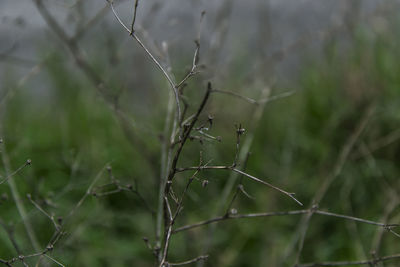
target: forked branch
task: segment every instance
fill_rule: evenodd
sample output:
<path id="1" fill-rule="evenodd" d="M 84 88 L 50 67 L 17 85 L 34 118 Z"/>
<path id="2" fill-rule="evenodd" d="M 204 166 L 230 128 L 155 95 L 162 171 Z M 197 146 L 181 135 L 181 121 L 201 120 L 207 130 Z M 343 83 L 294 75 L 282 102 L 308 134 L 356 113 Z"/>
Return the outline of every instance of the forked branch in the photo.
<path id="1" fill-rule="evenodd" d="M 192 170 L 204 170 L 208 169 L 215 170 L 228 170 L 239 173 L 239 174 L 243 175 L 252 180 L 265 185 L 269 187 L 286 195 L 292 199 L 297 203 L 302 206 L 303 205 L 299 200 L 294 197 L 295 193 L 291 193 L 284 190 L 267 182 L 249 174 L 238 169 L 232 166 L 193 166 L 195 167 L 180 168 L 176 169 L 176 172 L 182 172 Z"/>

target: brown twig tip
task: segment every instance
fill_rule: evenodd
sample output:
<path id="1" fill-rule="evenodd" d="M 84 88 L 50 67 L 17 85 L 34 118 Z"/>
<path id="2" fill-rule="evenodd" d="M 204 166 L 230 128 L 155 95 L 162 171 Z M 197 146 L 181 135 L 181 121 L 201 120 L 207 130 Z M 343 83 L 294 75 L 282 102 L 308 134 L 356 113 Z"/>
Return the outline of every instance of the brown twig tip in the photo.
<path id="1" fill-rule="evenodd" d="M 32 162 L 31 159 L 27 159 L 26 164 L 27 165 L 31 165 Z"/>

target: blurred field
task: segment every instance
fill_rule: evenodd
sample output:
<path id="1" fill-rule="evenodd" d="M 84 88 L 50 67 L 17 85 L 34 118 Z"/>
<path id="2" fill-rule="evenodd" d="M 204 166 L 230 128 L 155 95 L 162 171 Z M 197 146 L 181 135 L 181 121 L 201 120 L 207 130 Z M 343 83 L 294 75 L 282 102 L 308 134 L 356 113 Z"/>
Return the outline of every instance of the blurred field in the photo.
<path id="1" fill-rule="evenodd" d="M 260 106 L 230 95 L 213 93 L 198 124 L 207 123 L 208 114 L 214 117 L 213 124 L 207 133 L 222 140 L 190 141 L 184 149 L 178 167 L 197 166 L 201 150 L 204 162 L 212 161 L 212 165 L 230 165 L 234 160 L 236 145 L 235 124 L 246 129 L 241 144 L 253 133 L 254 138 L 245 168 L 247 172 L 291 192 L 308 208 L 326 178 L 335 174 L 335 166 L 349 141 L 365 119 L 366 125 L 350 150 L 340 171 L 319 204 L 319 209 L 385 223 L 400 223 L 399 195 L 400 119 L 400 83 L 399 18 L 393 7 L 399 5 L 393 0 L 393 6 L 376 8 L 374 15 L 349 20 L 341 28 L 325 31 L 323 39 L 315 43 L 319 35 L 306 36 L 312 41 L 295 41 L 293 45 L 263 53 L 240 42 L 240 31 L 230 28 L 236 38 L 226 47 L 212 47 L 206 33 L 201 42 L 200 63 L 205 65 L 202 72 L 189 81 L 185 91 L 187 98 L 193 105 L 187 114 L 192 114 L 196 109 L 206 88 L 206 82 L 211 80 L 214 88 L 233 92 L 254 99 L 259 99 L 264 88 L 271 87 L 271 96 L 289 95 L 266 103 L 261 119 L 254 124 L 254 112 Z M 54 231 L 51 221 L 32 205 L 26 195 L 31 194 L 34 201 L 57 218 L 64 219 L 82 198 L 96 176 L 100 175 L 95 187 L 110 181 L 106 167 L 111 165 L 113 176 L 125 185 L 132 185 L 137 192 L 122 192 L 102 197 L 89 195 L 64 226 L 66 232 L 50 255 L 67 266 L 155 266 L 155 259 L 143 240 L 154 241 L 155 219 L 154 212 L 157 208 L 161 158 L 161 143 L 167 110 L 170 90 L 160 73 L 135 43 L 122 34 L 115 25 L 108 25 L 104 35 L 94 39 L 88 34 L 82 46 L 90 63 L 111 88 L 107 93 L 111 102 L 106 102 L 74 63 L 70 54 L 56 37 L 52 36 L 35 44 L 41 64 L 39 72 L 31 77 L 21 86 L 20 80 L 27 72 L 12 64 L 5 64 L 1 88 L 1 173 L 4 178 L 8 158 L 11 171 L 17 169 L 29 158 L 33 162 L 11 178 L 16 184 L 39 244 L 44 249 Z M 203 266 L 293 266 L 297 249 L 294 240 L 302 215 L 230 220 L 173 235 L 170 246 L 170 260 L 178 262 L 205 254 L 210 256 Z M 398 254 L 399 238 L 380 227 L 316 214 L 312 217 L 299 262 L 344 261 L 370 259 L 372 250 L 379 256 Z M 195 180 L 189 190 L 182 214 L 175 223 L 177 227 L 222 215 L 229 203 L 223 203 L 222 213 L 216 208 L 230 173 L 225 171 L 205 170 L 197 176 L 209 182 L 205 188 L 200 180 Z M 302 209 L 288 197 L 243 177 L 243 186 L 252 199 L 240 193 L 232 204 L 239 214 Z M 25 230 L 8 185 L 4 183 L 0 187 L 0 222 L 10 226 L 23 255 L 35 252 Z M 160 57 L 163 63 L 170 66 L 178 81 L 190 67 L 196 34 L 194 30 L 184 43 L 174 42 L 169 45 L 170 52 Z M 3 227 L 0 232 L 0 259 L 8 259 L 19 256 Z M 174 192 L 181 193 L 192 173 L 188 172 L 177 176 Z M 375 266 L 399 266 L 400 259 L 395 259 Z M 286 55 L 300 53 L 285 67 Z M 38 256 L 25 261 L 30 266 L 35 266 Z M 43 266 L 58 266 L 49 260 L 43 260 Z M 162 47 L 158 38 L 154 45 Z M 377 246 L 381 230 L 383 238 Z M 14 266 L 24 266 L 19 260 Z M 229 52 L 228 60 L 221 59 Z M 125 120 L 118 119 L 118 111 Z"/>

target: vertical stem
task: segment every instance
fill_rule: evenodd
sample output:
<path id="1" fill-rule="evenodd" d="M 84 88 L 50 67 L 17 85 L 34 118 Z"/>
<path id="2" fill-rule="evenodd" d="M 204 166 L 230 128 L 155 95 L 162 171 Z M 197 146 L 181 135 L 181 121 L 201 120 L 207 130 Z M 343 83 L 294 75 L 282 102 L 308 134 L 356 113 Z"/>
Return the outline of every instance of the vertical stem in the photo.
<path id="1" fill-rule="evenodd" d="M 168 173 L 169 166 L 171 161 L 171 154 L 170 141 L 167 137 L 170 130 L 171 121 L 174 111 L 174 96 L 171 91 L 169 94 L 169 98 L 166 118 L 165 119 L 165 123 L 163 133 L 162 145 L 161 150 L 161 167 L 160 176 L 159 193 L 157 214 L 156 223 L 156 246 L 159 247 L 161 246 L 161 235 L 163 212 L 164 189 Z"/>

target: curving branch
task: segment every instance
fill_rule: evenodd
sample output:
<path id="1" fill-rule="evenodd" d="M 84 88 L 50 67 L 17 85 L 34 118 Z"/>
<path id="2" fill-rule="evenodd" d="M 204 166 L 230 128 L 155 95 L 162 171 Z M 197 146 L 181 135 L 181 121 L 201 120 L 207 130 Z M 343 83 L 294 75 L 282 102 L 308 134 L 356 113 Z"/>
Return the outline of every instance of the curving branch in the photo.
<path id="1" fill-rule="evenodd" d="M 113 0 L 105 0 L 109 3 L 113 13 L 117 20 L 128 33 L 134 39 L 150 58 L 161 71 L 168 82 L 175 95 L 175 99 L 177 107 L 177 118 L 181 118 L 181 107 L 180 105 L 178 89 L 170 75 L 169 75 L 167 71 L 149 50 L 135 33 L 133 29 L 133 22 L 132 25 L 132 29 L 129 29 L 123 22 L 118 15 L 114 7 Z M 136 7 L 135 9 L 135 15 L 136 13 Z"/>

